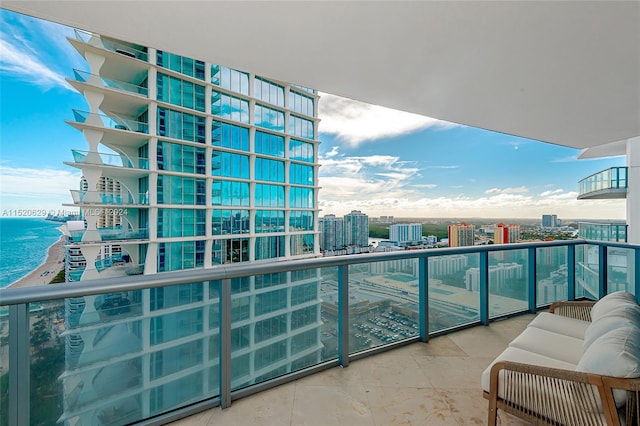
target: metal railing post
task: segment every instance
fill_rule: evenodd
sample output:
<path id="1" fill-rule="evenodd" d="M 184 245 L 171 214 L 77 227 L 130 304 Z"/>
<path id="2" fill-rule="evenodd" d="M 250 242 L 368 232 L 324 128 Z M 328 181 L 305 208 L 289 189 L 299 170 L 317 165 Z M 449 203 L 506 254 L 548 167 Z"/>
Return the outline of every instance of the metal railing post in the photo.
<path id="1" fill-rule="evenodd" d="M 600 299 L 607 295 L 607 282 L 608 278 L 607 275 L 608 265 L 607 246 L 603 245 L 599 245 L 599 258 L 598 291 L 598 295 L 599 299 Z"/>
<path id="2" fill-rule="evenodd" d="M 222 410 L 231 406 L 231 279 L 224 279 L 221 281 L 220 298 L 220 404 Z"/>
<path id="3" fill-rule="evenodd" d="M 419 333 L 421 342 L 428 342 L 429 338 L 429 310 L 428 305 L 429 305 L 428 282 L 428 257 L 419 258 L 419 274 L 418 278 L 419 292 Z"/>
<path id="4" fill-rule="evenodd" d="M 479 252 L 480 262 L 479 268 L 480 276 L 480 320 L 481 324 L 485 325 L 489 325 L 489 279 L 488 256 L 488 252 Z"/>
<path id="5" fill-rule="evenodd" d="M 348 286 L 349 276 L 348 265 L 338 266 L 338 358 L 339 364 L 343 367 L 348 367 L 349 363 L 349 295 Z"/>
<path id="6" fill-rule="evenodd" d="M 568 248 L 567 259 L 567 267 L 568 289 L 568 300 L 571 301 L 575 300 L 576 294 L 576 255 L 575 251 L 576 247 L 575 245 L 570 245 L 566 248 Z"/>
<path id="7" fill-rule="evenodd" d="M 8 338 L 9 348 L 9 383 L 8 387 L 9 395 L 8 419 L 10 425 L 26 425 L 30 424 L 30 330 L 29 311 L 28 304 L 9 305 L 9 334 Z"/>
<path id="8" fill-rule="evenodd" d="M 636 300 L 639 304 L 640 302 L 640 249 L 636 249 L 634 250 L 635 256 L 634 255 L 635 260 L 634 265 L 633 275 L 635 279 L 635 290 Z"/>
<path id="9" fill-rule="evenodd" d="M 532 247 L 528 249 L 528 278 L 527 282 L 528 288 L 528 300 L 529 312 L 535 314 L 537 311 L 537 284 L 536 280 L 537 264 L 537 257 L 536 248 Z"/>

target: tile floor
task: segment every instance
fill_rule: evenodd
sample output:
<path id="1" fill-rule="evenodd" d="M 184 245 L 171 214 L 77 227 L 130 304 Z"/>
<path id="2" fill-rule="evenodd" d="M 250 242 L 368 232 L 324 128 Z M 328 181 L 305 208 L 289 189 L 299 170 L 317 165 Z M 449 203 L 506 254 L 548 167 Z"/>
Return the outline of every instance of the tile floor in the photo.
<path id="1" fill-rule="evenodd" d="M 479 385 L 481 372 L 530 322 L 534 315 L 525 315 L 492 323 L 489 327 L 479 326 L 431 339 L 428 344 L 416 343 L 350 363 L 348 368 L 334 368 L 233 402 L 229 409 L 215 408 L 173 423 L 172 426 L 281 425 L 374 425 L 485 425 L 487 421 L 487 402 L 482 396 Z M 520 426 L 528 424 L 501 412 L 499 423 L 505 426 Z"/>

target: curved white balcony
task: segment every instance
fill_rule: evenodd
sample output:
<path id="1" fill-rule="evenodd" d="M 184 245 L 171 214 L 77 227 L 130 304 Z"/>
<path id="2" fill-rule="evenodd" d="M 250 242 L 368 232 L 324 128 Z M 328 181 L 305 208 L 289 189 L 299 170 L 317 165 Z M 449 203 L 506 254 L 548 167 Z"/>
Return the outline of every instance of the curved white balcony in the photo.
<path id="1" fill-rule="evenodd" d="M 134 118 L 126 118 L 115 116 L 110 116 L 103 114 L 89 113 L 91 112 L 77 110 L 73 110 L 75 124 L 76 123 L 90 125 L 123 131 L 148 134 L 149 132 L 149 127 L 148 123 L 138 121 Z"/>
<path id="2" fill-rule="evenodd" d="M 579 192 L 578 199 L 617 199 L 626 198 L 628 181 L 627 176 L 628 172 L 626 167 L 613 167 L 594 174 L 586 178 L 579 181 Z"/>
<path id="3" fill-rule="evenodd" d="M 74 163 L 79 164 L 86 164 L 116 167 L 131 169 L 137 169 L 148 170 L 149 165 L 149 161 L 147 158 L 133 157 L 129 157 L 122 155 L 103 153 L 92 153 L 88 151 L 72 150 Z"/>
<path id="4" fill-rule="evenodd" d="M 74 205 L 122 205 L 145 206 L 149 205 L 148 195 L 145 193 L 141 193 L 133 194 L 122 191 L 118 192 L 104 191 L 92 191 L 70 190 Z"/>

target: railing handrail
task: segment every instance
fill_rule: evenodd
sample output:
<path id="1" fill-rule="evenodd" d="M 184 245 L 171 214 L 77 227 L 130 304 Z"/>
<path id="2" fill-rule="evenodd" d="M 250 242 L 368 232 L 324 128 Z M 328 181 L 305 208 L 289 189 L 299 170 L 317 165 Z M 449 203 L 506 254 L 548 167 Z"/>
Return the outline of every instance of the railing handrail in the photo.
<path id="1" fill-rule="evenodd" d="M 366 263 L 405 259 L 416 259 L 440 256 L 511 250 L 560 246 L 594 245 L 612 247 L 640 249 L 640 245 L 576 239 L 540 242 L 460 247 L 423 250 L 410 250 L 399 252 L 371 253 L 330 257 L 321 257 L 306 259 L 242 263 L 231 265 L 221 265 L 205 269 L 184 270 L 131 277 L 121 277 L 105 279 L 81 281 L 72 285 L 51 285 L 0 289 L 0 306 L 4 306 L 101 294 L 112 292 L 120 292 L 153 288 L 198 282 L 228 279 L 317 268 L 323 268 Z"/>

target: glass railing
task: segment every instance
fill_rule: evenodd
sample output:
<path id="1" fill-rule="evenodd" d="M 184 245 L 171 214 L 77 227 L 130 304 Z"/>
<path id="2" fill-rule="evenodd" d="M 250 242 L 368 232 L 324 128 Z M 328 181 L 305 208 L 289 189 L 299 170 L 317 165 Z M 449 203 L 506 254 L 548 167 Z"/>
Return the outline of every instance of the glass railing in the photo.
<path id="1" fill-rule="evenodd" d="M 148 88 L 123 81 L 106 78 L 80 70 L 74 69 L 73 73 L 77 81 L 84 83 L 91 83 L 92 77 L 99 82 L 105 87 L 144 96 L 146 98 L 149 94 L 149 90 Z"/>
<path id="2" fill-rule="evenodd" d="M 112 227 L 110 228 L 97 228 L 97 234 L 92 234 L 91 231 L 84 230 L 78 231 L 70 231 L 70 235 L 74 242 L 85 242 L 83 243 L 92 242 L 106 241 L 129 240 L 135 240 L 148 239 L 148 228 L 130 228 Z M 85 238 L 85 234 L 92 236 Z"/>
<path id="3" fill-rule="evenodd" d="M 582 238 L 592 240 L 614 242 L 627 242 L 627 225 L 624 223 L 596 223 L 578 222 L 579 230 L 579 236 Z"/>
<path id="4" fill-rule="evenodd" d="M 113 117 L 102 114 L 97 114 L 73 109 L 74 121 L 81 123 L 108 128 L 134 132 L 148 134 L 149 130 L 148 123 L 140 122 L 132 119 L 117 117 Z"/>
<path id="5" fill-rule="evenodd" d="M 76 29 L 75 31 L 75 37 L 78 41 L 118 53 L 128 57 L 138 59 L 147 62 L 148 60 L 148 54 L 146 49 L 141 49 L 130 44 L 106 38 Z"/>
<path id="6" fill-rule="evenodd" d="M 579 181 L 579 198 L 594 192 L 608 190 L 626 190 L 627 186 L 627 167 L 613 167 L 592 175 Z"/>
<path id="7" fill-rule="evenodd" d="M 75 150 L 71 150 L 75 163 L 86 164 L 91 164 L 109 166 L 126 168 L 141 169 L 147 170 L 149 166 L 149 161 L 147 158 L 129 157 L 122 155 Z"/>
<path id="8" fill-rule="evenodd" d="M 0 289 L 0 306 L 9 311 L 0 317 L 0 349 L 10 357 L 4 357 L 0 380 L 0 424 L 126 424 L 149 420 L 166 423 L 185 414 L 215 406 L 229 407 L 231 400 L 335 366 L 348 366 L 350 361 L 443 333 L 521 313 L 533 312 L 555 301 L 587 297 L 594 300 L 622 288 L 638 295 L 640 286 L 636 268 L 640 261 L 640 246 L 579 240 L 493 246 L 482 246 L 328 257 L 306 260 L 230 265 L 209 269 L 177 271 L 139 278 L 129 277 L 77 282 L 68 285 Z"/>
<path id="9" fill-rule="evenodd" d="M 133 194 L 120 192 L 102 191 L 90 191 L 70 190 L 74 204 L 98 204 L 121 205 L 149 205 L 148 194 L 146 193 L 141 193 Z M 127 215 L 127 211 L 111 211 L 105 208 L 103 212 L 96 209 L 92 209 L 92 215 L 98 215 L 102 213 L 109 214 Z"/>

